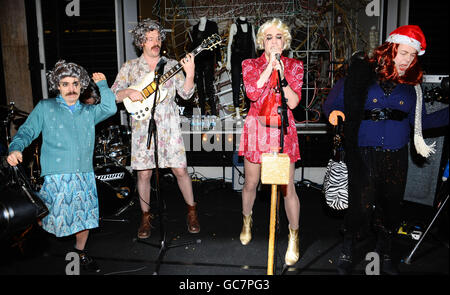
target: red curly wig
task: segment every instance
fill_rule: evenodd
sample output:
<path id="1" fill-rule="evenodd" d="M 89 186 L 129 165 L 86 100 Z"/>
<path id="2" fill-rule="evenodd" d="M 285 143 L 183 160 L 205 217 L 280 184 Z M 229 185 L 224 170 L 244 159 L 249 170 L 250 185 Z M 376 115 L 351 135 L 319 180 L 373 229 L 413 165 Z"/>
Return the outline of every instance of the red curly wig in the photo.
<path id="1" fill-rule="evenodd" d="M 394 60 L 397 54 L 399 44 L 386 42 L 374 49 L 373 56 L 370 60 L 370 62 L 375 64 L 377 73 L 379 79 L 383 81 L 390 80 L 396 83 L 401 83 L 405 84 L 414 85 L 418 84 L 422 82 L 423 72 L 418 62 L 418 57 L 416 56 L 412 62 L 410 66 L 406 71 L 404 75 L 399 76 L 397 71 L 395 67 Z"/>

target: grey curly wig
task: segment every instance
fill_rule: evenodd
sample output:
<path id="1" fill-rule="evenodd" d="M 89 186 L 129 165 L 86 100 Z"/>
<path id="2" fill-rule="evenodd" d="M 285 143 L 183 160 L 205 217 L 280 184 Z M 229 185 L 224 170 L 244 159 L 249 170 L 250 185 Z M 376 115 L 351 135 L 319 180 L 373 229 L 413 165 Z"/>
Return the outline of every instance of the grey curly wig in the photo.
<path id="1" fill-rule="evenodd" d="M 140 49 L 144 48 L 143 47 L 143 44 L 147 41 L 146 38 L 146 34 L 151 31 L 156 30 L 160 33 L 161 41 L 165 40 L 166 36 L 165 32 L 162 26 L 157 22 L 150 19 L 146 19 L 138 23 L 138 24 L 131 32 L 133 39 L 134 45 Z"/>
<path id="2" fill-rule="evenodd" d="M 58 91 L 58 88 L 60 80 L 66 77 L 75 77 L 79 79 L 81 86 L 81 93 L 88 87 L 90 79 L 88 72 L 82 67 L 76 64 L 71 62 L 67 62 L 64 60 L 59 60 L 55 65 L 53 69 L 46 74 L 49 86 L 49 91 Z"/>

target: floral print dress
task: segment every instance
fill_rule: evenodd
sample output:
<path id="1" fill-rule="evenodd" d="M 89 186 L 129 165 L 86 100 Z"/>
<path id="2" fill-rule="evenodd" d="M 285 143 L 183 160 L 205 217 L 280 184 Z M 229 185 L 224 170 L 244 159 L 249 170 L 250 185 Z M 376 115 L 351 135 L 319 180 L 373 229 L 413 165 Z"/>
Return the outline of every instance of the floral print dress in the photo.
<path id="1" fill-rule="evenodd" d="M 176 93 L 183 99 L 189 99 L 195 91 L 195 86 L 188 92 L 184 91 L 183 87 L 185 79 L 183 72 L 179 71 L 176 75 L 160 86 L 168 90 L 167 97 L 156 106 L 155 115 L 155 119 L 157 127 L 158 155 L 158 164 L 159 168 L 183 168 L 187 167 L 185 148 L 180 126 L 180 121 L 179 112 L 175 101 Z M 150 149 L 147 148 L 147 143 L 149 119 L 145 120 L 136 120 L 130 116 L 131 120 L 132 135 L 131 152 L 131 165 L 132 169 L 137 170 L 154 169 L 156 166 L 154 155 L 154 139 L 151 143 Z M 143 79 L 145 75 L 151 72 L 144 56 L 126 62 L 120 70 L 112 87 L 114 93 L 127 88 L 132 85 L 136 84 Z M 167 59 L 167 64 L 165 65 L 164 72 L 168 71 L 178 63 L 177 60 Z"/>

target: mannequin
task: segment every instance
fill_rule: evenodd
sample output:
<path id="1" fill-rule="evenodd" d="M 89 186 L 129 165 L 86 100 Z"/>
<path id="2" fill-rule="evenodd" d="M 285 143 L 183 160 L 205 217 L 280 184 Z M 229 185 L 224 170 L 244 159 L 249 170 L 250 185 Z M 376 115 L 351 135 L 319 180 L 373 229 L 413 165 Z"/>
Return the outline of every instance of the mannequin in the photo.
<path id="1" fill-rule="evenodd" d="M 255 33 L 252 25 L 247 21 L 246 17 L 240 16 L 235 23 L 231 24 L 229 34 L 229 40 L 227 50 L 227 56 L 226 69 L 232 73 L 233 102 L 235 109 L 235 119 L 240 122 L 240 111 L 239 107 L 240 87 L 242 80 L 242 61 L 249 58 L 254 58 L 256 54 L 255 50 L 256 46 L 255 39 Z"/>
<path id="2" fill-rule="evenodd" d="M 211 109 L 211 115 L 216 116 L 217 112 L 215 102 L 214 77 L 215 66 L 221 59 L 220 49 L 216 47 L 213 51 L 207 50 L 202 51 L 195 59 L 195 79 L 201 110 L 201 115 L 205 116 L 205 102 L 207 101 Z M 218 34 L 218 26 L 216 22 L 208 20 L 205 16 L 199 18 L 199 23 L 194 26 L 192 32 L 192 50 L 201 44 L 203 40 L 215 33 Z"/>
<path id="3" fill-rule="evenodd" d="M 205 16 L 201 16 L 203 17 L 200 17 L 199 22 L 199 30 L 203 32 L 204 30 L 205 32 L 205 30 L 207 19 Z"/>

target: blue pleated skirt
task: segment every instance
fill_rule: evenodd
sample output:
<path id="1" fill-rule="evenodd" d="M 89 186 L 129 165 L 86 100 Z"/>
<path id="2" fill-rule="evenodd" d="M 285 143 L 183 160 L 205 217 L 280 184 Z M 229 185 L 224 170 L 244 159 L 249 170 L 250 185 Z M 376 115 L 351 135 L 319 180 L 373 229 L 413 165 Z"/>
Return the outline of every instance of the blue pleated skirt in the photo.
<path id="1" fill-rule="evenodd" d="M 42 228 L 58 237 L 68 236 L 84 230 L 98 227 L 99 223 L 99 218 L 98 199 L 94 172 L 87 173 L 63 174 L 50 175 L 44 176 L 44 182 L 40 192 L 40 196 L 45 203 L 49 210 L 49 214 L 42 219 Z"/>

